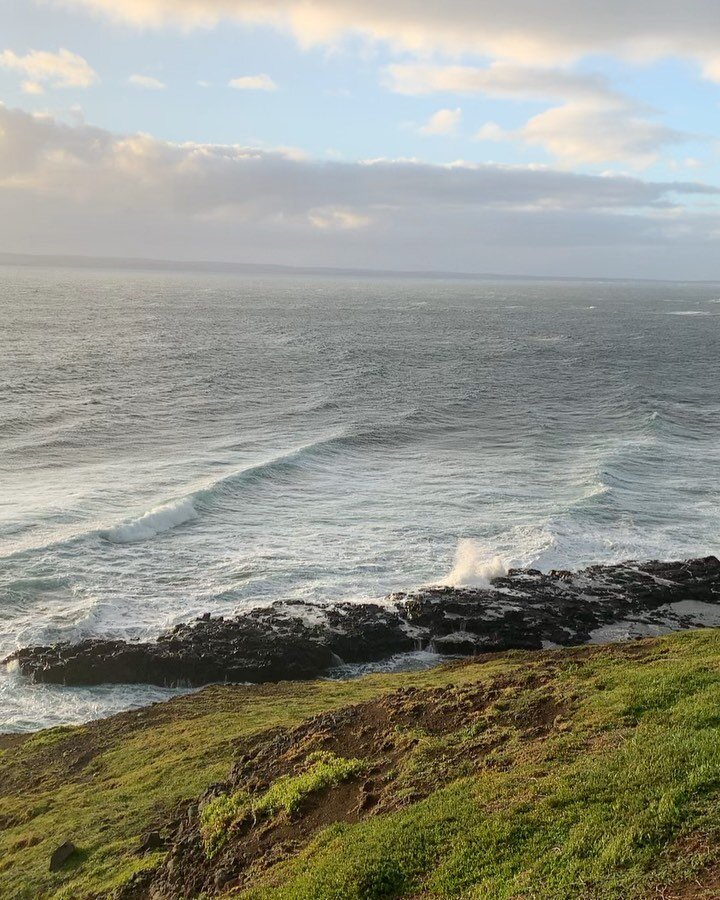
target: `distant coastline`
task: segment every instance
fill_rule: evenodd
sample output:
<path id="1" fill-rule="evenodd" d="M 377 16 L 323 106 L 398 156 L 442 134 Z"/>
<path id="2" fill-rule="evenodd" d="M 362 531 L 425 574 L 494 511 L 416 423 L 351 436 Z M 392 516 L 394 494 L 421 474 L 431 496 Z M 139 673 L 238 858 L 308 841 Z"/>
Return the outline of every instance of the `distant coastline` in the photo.
<path id="1" fill-rule="evenodd" d="M 478 281 L 597 283 L 720 284 L 720 280 L 657 279 L 639 278 L 612 278 L 592 276 L 570 276 L 503 273 L 377 269 L 302 266 L 205 260 L 173 260 L 137 257 L 118 257 L 51 254 L 31 254 L 0 252 L 0 266 L 73 269 L 178 272 L 259 276 L 278 275 L 292 276 L 341 277 L 379 279 L 402 279 Z"/>

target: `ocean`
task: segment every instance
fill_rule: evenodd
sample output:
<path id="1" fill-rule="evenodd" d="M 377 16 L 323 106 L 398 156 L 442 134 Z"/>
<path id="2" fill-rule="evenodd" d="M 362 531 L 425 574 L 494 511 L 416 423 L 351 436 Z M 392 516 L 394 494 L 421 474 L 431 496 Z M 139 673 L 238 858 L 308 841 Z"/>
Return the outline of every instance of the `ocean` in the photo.
<path id="1" fill-rule="evenodd" d="M 703 284 L 369 279 L 15 268 L 0 269 L 0 658 L 21 646 L 94 636 L 145 638 L 206 611 L 223 615 L 278 599 L 367 600 L 430 583 L 477 584 L 512 565 L 572 569 L 597 562 L 704 555 L 720 552 L 720 286 Z M 0 730 L 18 731 L 85 720 L 171 696 L 174 690 L 143 686 L 76 688 L 29 684 L 12 671 L 0 673 Z"/>

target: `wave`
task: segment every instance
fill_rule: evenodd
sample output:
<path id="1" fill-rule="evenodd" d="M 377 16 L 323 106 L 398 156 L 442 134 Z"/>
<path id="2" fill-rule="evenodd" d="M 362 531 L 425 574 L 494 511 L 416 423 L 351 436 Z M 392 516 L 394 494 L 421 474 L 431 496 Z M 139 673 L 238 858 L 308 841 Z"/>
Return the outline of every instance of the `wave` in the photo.
<path id="1" fill-rule="evenodd" d="M 296 470 L 314 459 L 350 453 L 354 450 L 364 450 L 394 446 L 410 438 L 411 416 L 406 425 L 387 427 L 383 425 L 353 432 L 336 434 L 309 443 L 256 464 L 233 469 L 215 477 L 188 486 L 184 495 L 174 500 L 159 504 L 142 514 L 110 526 L 95 525 L 88 528 L 75 528 L 69 533 L 41 543 L 29 544 L 2 556 L 7 559 L 17 555 L 63 545 L 98 536 L 111 543 L 124 544 L 144 541 L 201 517 L 203 513 L 212 511 L 216 503 L 244 486 L 263 481 L 277 479 Z"/>
<path id="2" fill-rule="evenodd" d="M 197 518 L 197 513 L 191 499 L 187 498 L 176 502 L 156 507 L 141 516 L 104 531 L 100 532 L 101 537 L 113 543 L 132 543 L 148 539 Z"/>
<path id="3" fill-rule="evenodd" d="M 264 480 L 271 480 L 293 472 L 309 463 L 340 457 L 349 459 L 354 452 L 366 452 L 370 450 L 387 450 L 409 443 L 418 436 L 438 431 L 447 431 L 448 424 L 436 415 L 425 414 L 417 409 L 403 416 L 396 424 L 381 423 L 362 429 L 331 435 L 270 458 L 263 462 L 229 471 L 200 485 L 186 496 L 193 500 L 198 513 L 210 506 L 218 499 L 241 486 Z"/>

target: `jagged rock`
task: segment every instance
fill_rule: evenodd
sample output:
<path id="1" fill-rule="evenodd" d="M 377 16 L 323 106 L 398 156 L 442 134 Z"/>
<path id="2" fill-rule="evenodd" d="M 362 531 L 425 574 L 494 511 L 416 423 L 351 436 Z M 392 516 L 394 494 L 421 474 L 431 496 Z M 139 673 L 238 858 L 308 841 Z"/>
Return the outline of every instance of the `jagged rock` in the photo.
<path id="1" fill-rule="evenodd" d="M 75 845 L 70 841 L 65 841 L 60 845 L 58 846 L 52 854 L 50 859 L 49 868 L 51 872 L 58 871 L 64 864 L 76 851 Z"/>
<path id="2" fill-rule="evenodd" d="M 148 833 L 143 838 L 138 849 L 138 853 L 146 853 L 156 850 L 163 849 L 166 845 L 166 839 L 156 830 Z"/>
<path id="3" fill-rule="evenodd" d="M 713 556 L 681 562 L 650 562 L 592 566 L 577 572 L 515 569 L 481 589 L 434 587 L 389 597 L 387 603 L 323 605 L 284 600 L 228 619 L 205 614 L 193 623 L 177 625 L 153 642 L 90 639 L 80 643 L 20 649 L 3 662 L 16 662 L 22 673 L 40 682 L 86 685 L 107 682 L 199 685 L 217 681 L 256 682 L 315 678 L 341 661 L 349 663 L 372 662 L 415 649 L 431 648 L 444 655 L 464 655 L 511 649 L 535 649 L 552 644 L 565 646 L 587 642 L 597 628 L 625 621 L 676 628 L 692 627 L 698 621 L 685 609 L 673 609 L 673 605 L 686 600 L 717 605 L 720 601 L 720 561 Z"/>

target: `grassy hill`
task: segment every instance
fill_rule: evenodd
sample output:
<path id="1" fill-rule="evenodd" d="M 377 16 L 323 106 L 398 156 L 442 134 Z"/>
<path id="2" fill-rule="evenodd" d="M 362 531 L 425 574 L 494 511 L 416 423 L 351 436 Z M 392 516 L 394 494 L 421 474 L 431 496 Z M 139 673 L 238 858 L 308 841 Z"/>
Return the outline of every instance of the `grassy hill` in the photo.
<path id="1" fill-rule="evenodd" d="M 51 729 L 23 739 L 5 735 L 0 749 L 0 896 L 4 898 L 179 897 L 287 898 L 309 900 L 394 897 L 541 898 L 720 898 L 720 631 L 704 630 L 614 646 L 500 654 L 461 662 L 420 673 L 373 676 L 349 682 L 323 681 L 250 687 L 216 686 L 169 702 L 79 727 Z M 49 855 L 67 838 L 78 850 L 57 873 L 49 872 Z M 140 850 L 143 838 L 156 829 L 167 842 L 161 849 Z"/>

